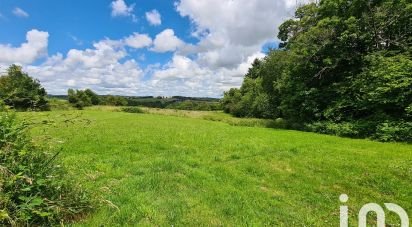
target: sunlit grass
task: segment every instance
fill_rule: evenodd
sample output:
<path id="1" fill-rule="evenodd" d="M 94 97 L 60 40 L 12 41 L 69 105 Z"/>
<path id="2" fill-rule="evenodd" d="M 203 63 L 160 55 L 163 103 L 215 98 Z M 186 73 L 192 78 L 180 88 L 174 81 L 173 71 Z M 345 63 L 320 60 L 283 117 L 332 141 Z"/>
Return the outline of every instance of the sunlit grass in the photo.
<path id="1" fill-rule="evenodd" d="M 356 215 L 363 204 L 370 202 L 380 203 L 391 202 L 399 204 L 410 213 L 412 209 L 412 145 L 390 143 L 386 144 L 364 140 L 355 140 L 302 132 L 254 127 L 232 126 L 227 121 L 242 121 L 218 112 L 192 112 L 145 109 L 146 114 L 137 114 L 108 111 L 96 110 L 20 114 L 23 118 L 48 119 L 57 122 L 74 115 L 91 121 L 75 121 L 63 124 L 59 123 L 45 131 L 38 127 L 33 131 L 34 135 L 50 135 L 60 142 L 62 160 L 72 174 L 88 188 L 96 192 L 104 205 L 80 224 L 85 226 L 114 225 L 204 226 L 213 225 L 236 226 L 240 225 L 315 226 L 339 226 L 339 195 L 345 193 L 349 195 L 351 226 L 355 226 Z M 388 223 L 393 223 L 398 220 L 390 215 Z M 205 120 L 213 117 L 224 120 L 215 121 Z"/>

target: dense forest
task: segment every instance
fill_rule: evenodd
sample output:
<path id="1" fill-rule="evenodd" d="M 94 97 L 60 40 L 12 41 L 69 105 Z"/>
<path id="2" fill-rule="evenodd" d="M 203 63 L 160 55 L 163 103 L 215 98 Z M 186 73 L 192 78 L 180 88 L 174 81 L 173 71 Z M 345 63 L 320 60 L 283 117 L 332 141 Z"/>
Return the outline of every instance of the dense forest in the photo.
<path id="1" fill-rule="evenodd" d="M 412 141 L 412 4 L 410 0 L 359 0 L 349 1 L 323 0 L 318 3 L 303 5 L 296 10 L 294 18 L 286 21 L 279 28 L 278 37 L 281 41 L 279 48 L 269 52 L 268 56 L 261 60 L 255 60 L 245 77 L 241 89 L 232 89 L 224 93 L 223 103 L 225 111 L 239 117 L 280 118 L 286 121 L 291 128 L 358 138 L 369 138 L 385 141 Z"/>

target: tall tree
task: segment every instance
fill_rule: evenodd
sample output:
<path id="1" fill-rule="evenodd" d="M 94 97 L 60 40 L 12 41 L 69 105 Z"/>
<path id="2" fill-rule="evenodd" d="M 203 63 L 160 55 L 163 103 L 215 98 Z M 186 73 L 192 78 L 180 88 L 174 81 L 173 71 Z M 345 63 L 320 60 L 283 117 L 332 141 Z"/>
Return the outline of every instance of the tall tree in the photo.
<path id="1" fill-rule="evenodd" d="M 31 78 L 27 73 L 23 72 L 21 67 L 16 65 L 11 65 L 8 69 L 6 75 L 0 77 L 0 97 L 6 105 L 18 110 L 48 110 L 49 108 L 46 98 L 47 93 L 38 80 Z"/>

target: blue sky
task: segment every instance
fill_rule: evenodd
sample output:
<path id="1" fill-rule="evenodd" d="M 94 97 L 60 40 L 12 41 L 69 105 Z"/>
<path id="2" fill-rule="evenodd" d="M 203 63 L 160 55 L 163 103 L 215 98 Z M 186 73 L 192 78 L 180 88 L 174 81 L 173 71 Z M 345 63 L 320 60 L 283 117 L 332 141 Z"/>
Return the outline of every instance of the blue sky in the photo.
<path id="1" fill-rule="evenodd" d="M 0 0 L 0 66 L 4 68 L 13 63 L 22 65 L 31 76 L 38 78 L 51 94 L 65 94 L 68 88 L 82 89 L 91 88 L 102 94 L 141 95 L 178 95 L 220 97 L 229 87 L 237 87 L 241 84 L 242 78 L 253 59 L 263 57 L 268 46 L 276 46 L 276 36 L 277 28 L 281 22 L 292 15 L 295 0 L 258 0 L 254 1 L 240 0 L 179 0 L 175 1 L 159 0 L 74 0 L 66 1 L 44 0 L 31 1 L 23 0 Z"/>

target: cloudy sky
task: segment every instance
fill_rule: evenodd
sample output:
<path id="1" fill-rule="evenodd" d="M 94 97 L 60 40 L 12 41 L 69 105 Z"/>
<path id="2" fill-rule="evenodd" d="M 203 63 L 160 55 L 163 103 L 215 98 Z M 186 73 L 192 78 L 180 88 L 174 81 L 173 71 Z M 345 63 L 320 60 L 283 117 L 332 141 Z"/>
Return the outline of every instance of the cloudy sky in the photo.
<path id="1" fill-rule="evenodd" d="M 91 88 L 101 94 L 136 95 L 178 95 L 202 97 L 221 97 L 224 91 L 232 87 L 238 87 L 253 60 L 264 56 L 269 47 L 277 47 L 277 27 L 286 19 L 292 16 L 297 0 L 132 0 L 72 0 L 68 1 L 42 0 L 31 1 L 23 0 L 0 0 L 0 72 L 4 72 L 8 65 L 15 63 L 23 66 L 30 75 L 40 80 L 50 94 L 66 94 L 68 88 L 82 89 Z"/>

